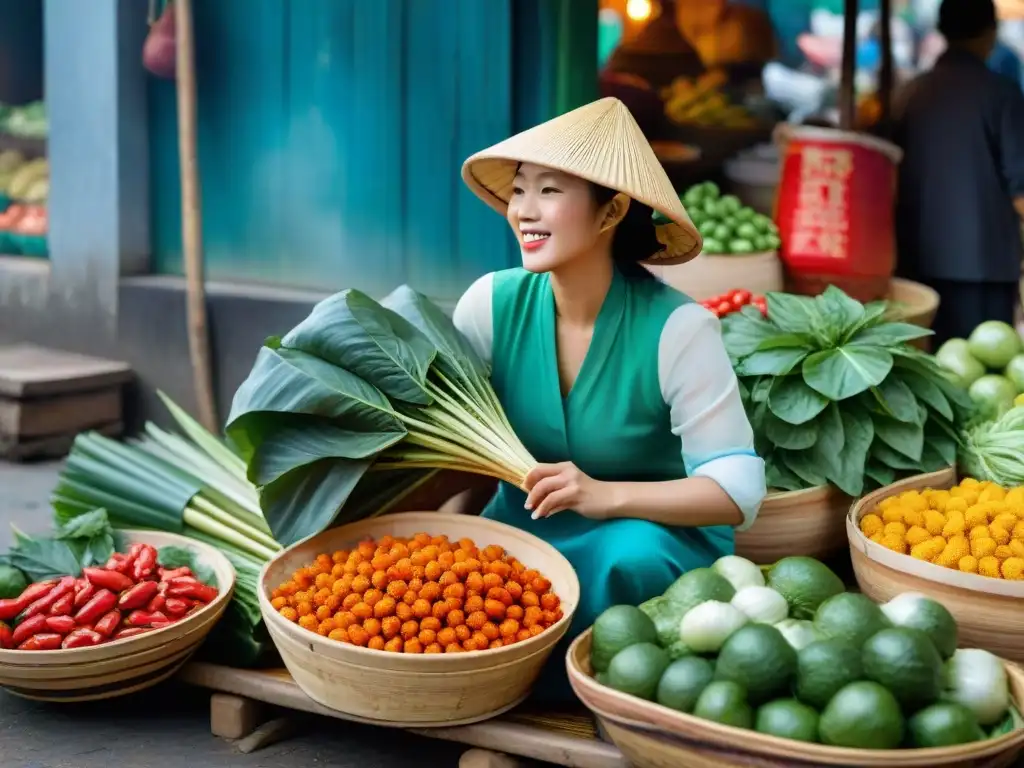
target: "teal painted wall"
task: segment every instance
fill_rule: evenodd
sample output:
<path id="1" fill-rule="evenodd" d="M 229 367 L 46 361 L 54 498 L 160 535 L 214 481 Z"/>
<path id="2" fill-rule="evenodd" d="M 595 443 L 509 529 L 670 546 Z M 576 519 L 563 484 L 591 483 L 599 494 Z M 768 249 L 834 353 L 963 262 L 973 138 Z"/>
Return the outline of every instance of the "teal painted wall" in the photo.
<path id="1" fill-rule="evenodd" d="M 501 219 L 464 189 L 458 172 L 464 157 L 511 134 L 514 124 L 512 92 L 512 0 L 301 0 L 219 0 L 195 4 L 200 162 L 202 178 L 205 252 L 209 279 L 325 289 L 356 287 L 378 295 L 405 281 L 437 298 L 454 298 L 478 274 L 513 264 L 512 244 Z M 180 202 L 174 85 L 153 79 L 150 86 L 153 271 L 181 274 Z"/>

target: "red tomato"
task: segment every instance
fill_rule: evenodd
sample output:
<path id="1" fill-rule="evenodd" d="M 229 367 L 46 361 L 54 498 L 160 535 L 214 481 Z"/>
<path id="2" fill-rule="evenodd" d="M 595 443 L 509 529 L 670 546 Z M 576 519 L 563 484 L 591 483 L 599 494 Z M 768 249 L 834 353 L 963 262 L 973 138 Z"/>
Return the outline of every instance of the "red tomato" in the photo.
<path id="1" fill-rule="evenodd" d="M 729 301 L 723 301 L 716 305 L 715 310 L 719 315 L 720 317 L 729 314 L 735 310 L 735 308 Z"/>
<path id="2" fill-rule="evenodd" d="M 733 292 L 732 292 L 729 298 L 734 307 L 739 308 L 749 303 L 752 297 L 751 292 L 744 290 L 738 290 Z"/>

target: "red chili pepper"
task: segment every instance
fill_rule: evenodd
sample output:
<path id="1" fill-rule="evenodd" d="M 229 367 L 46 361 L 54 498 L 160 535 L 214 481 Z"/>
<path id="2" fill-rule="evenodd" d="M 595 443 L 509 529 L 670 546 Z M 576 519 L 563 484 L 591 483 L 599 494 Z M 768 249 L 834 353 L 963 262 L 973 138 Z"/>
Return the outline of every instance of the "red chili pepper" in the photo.
<path id="1" fill-rule="evenodd" d="M 215 599 L 219 593 L 218 589 L 198 583 L 176 586 L 169 587 L 166 593 L 168 597 L 185 597 L 195 599 L 204 603 L 208 603 Z"/>
<path id="2" fill-rule="evenodd" d="M 136 610 L 129 614 L 126 620 L 127 625 L 133 627 L 138 627 L 149 626 L 156 622 L 167 621 L 166 615 L 161 612 L 154 612 L 152 613 L 140 610 Z"/>
<path id="3" fill-rule="evenodd" d="M 136 636 L 146 632 L 151 631 L 152 627 L 125 627 L 120 630 L 114 635 L 112 639 L 116 640 L 128 638 Z"/>
<path id="4" fill-rule="evenodd" d="M 105 638 L 96 631 L 82 628 L 75 630 L 64 639 L 61 647 L 65 649 L 70 649 L 88 647 L 94 646 L 102 643 Z"/>
<path id="5" fill-rule="evenodd" d="M 96 586 L 87 580 L 84 580 L 84 585 L 77 589 L 75 595 L 73 608 L 77 609 L 82 607 L 90 600 L 97 590 Z"/>
<path id="6" fill-rule="evenodd" d="M 0 621 L 0 649 L 10 649 L 14 647 L 12 629 L 5 623 Z"/>
<path id="7" fill-rule="evenodd" d="M 10 621 L 16 618 L 23 608 L 19 599 L 10 598 L 12 599 L 4 599 L 0 600 L 0 621 Z"/>
<path id="8" fill-rule="evenodd" d="M 118 601 L 118 608 L 123 611 L 129 611 L 141 608 L 146 605 L 157 594 L 158 586 L 157 582 L 147 581 L 139 583 L 122 593 Z"/>
<path id="9" fill-rule="evenodd" d="M 150 576 L 157 566 L 157 560 L 158 554 L 156 549 L 150 545 L 143 545 L 134 563 L 132 574 L 135 579 L 139 581 Z"/>
<path id="10" fill-rule="evenodd" d="M 179 617 L 187 613 L 191 606 L 189 602 L 184 599 L 171 597 L 166 599 L 163 610 L 167 615 L 174 617 Z"/>
<path id="11" fill-rule="evenodd" d="M 106 637 L 110 637 L 117 629 L 121 622 L 122 614 L 117 610 L 112 610 L 103 616 L 95 625 L 95 631 Z"/>
<path id="12" fill-rule="evenodd" d="M 82 570 L 87 579 L 98 588 L 118 592 L 128 589 L 134 585 L 134 581 L 129 577 L 117 571 L 95 568 L 86 568 Z"/>
<path id="13" fill-rule="evenodd" d="M 46 632 L 46 615 L 38 614 L 31 618 L 24 620 L 13 629 L 13 639 L 15 646 L 19 645 L 33 635 L 42 632 Z"/>
<path id="14" fill-rule="evenodd" d="M 178 568 L 170 570 L 166 569 L 159 569 L 158 574 L 161 581 L 167 581 L 174 578 L 185 577 L 193 577 L 194 575 L 190 568 L 187 566 L 183 566 Z"/>
<path id="15" fill-rule="evenodd" d="M 74 593 L 69 592 L 54 603 L 51 607 L 48 612 L 50 616 L 65 616 L 70 614 L 73 610 L 75 597 Z"/>
<path id="16" fill-rule="evenodd" d="M 13 601 L 19 607 L 14 616 L 8 617 L 12 619 L 19 613 L 23 611 L 36 600 L 43 597 L 49 593 L 53 587 L 58 583 L 58 579 L 52 579 L 30 585 L 21 593 L 17 599 Z M 0 608 L 0 619 L 4 618 Z M 0 601 L 1 604 L 7 601 Z"/>
<path id="17" fill-rule="evenodd" d="M 50 590 L 45 596 L 36 600 L 24 610 L 23 620 L 34 616 L 41 613 L 45 614 L 60 598 L 69 593 L 73 593 L 75 581 L 75 577 L 64 577 L 54 586 Z"/>
<path id="18" fill-rule="evenodd" d="M 96 594 L 74 617 L 79 624 L 92 624 L 104 615 L 115 608 L 118 598 L 113 592 L 103 589 Z"/>
<path id="19" fill-rule="evenodd" d="M 160 621 L 155 621 L 151 623 L 151 628 L 155 630 L 164 628 L 170 626 L 179 620 L 176 618 L 170 618 Z"/>
<path id="20" fill-rule="evenodd" d="M 156 594 L 149 602 L 146 606 L 146 611 L 151 612 L 161 611 L 165 608 L 166 599 L 163 595 Z"/>
<path id="21" fill-rule="evenodd" d="M 23 651 L 37 651 L 56 650 L 61 647 L 62 639 L 61 635 L 54 633 L 40 633 L 32 636 L 28 639 L 18 645 L 17 649 Z"/>
<path id="22" fill-rule="evenodd" d="M 45 621 L 47 629 L 62 635 L 66 635 L 76 629 L 77 624 L 71 616 L 65 615 L 60 615 L 56 616 L 48 616 Z"/>
<path id="23" fill-rule="evenodd" d="M 126 558 L 125 555 L 118 553 L 113 553 L 104 566 L 106 570 L 120 571 L 121 568 Z"/>

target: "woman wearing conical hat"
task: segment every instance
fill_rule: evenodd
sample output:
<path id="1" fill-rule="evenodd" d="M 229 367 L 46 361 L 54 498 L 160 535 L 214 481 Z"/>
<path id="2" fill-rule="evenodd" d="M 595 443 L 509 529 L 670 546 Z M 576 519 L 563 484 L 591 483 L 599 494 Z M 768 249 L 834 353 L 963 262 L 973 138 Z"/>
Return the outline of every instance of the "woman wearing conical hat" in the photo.
<path id="1" fill-rule="evenodd" d="M 640 603 L 663 592 L 680 575 L 733 552 L 733 531 L 752 525 L 765 492 L 764 462 L 754 453 L 752 430 L 742 405 L 737 382 L 721 340 L 719 321 L 700 305 L 655 279 L 643 264 L 682 264 L 698 254 L 702 242 L 664 171 L 630 113 L 620 101 L 608 97 L 547 122 L 470 157 L 463 166 L 463 179 L 482 200 L 505 216 L 520 246 L 524 267 L 488 274 L 473 283 L 458 303 L 454 322 L 492 368 L 492 382 L 515 432 L 541 464 L 527 478 L 528 493 L 503 483 L 483 514 L 536 535 L 558 548 L 575 567 L 583 589 L 570 634 L 573 638 L 610 605 Z M 561 668 L 561 690 L 548 693 L 569 695 L 562 658 L 552 657 L 551 678 Z"/>

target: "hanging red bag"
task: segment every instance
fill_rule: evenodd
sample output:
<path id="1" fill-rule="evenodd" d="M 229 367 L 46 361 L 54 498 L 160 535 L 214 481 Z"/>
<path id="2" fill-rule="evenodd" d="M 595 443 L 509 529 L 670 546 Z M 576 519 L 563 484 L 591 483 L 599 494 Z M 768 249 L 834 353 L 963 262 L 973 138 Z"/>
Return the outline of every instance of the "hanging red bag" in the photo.
<path id="1" fill-rule="evenodd" d="M 144 45 L 142 58 L 145 68 L 156 76 L 166 79 L 174 79 L 176 71 L 176 29 L 173 2 L 169 2 L 165 7 L 160 17 L 151 26 Z"/>
<path id="2" fill-rule="evenodd" d="M 787 289 L 797 294 L 816 295 L 832 283 L 861 302 L 886 298 L 896 263 L 894 210 L 897 166 L 903 155 L 895 145 L 874 137 L 827 128 L 787 126 L 778 136 L 784 147 L 775 216 L 782 244 L 780 255 L 786 269 Z"/>

